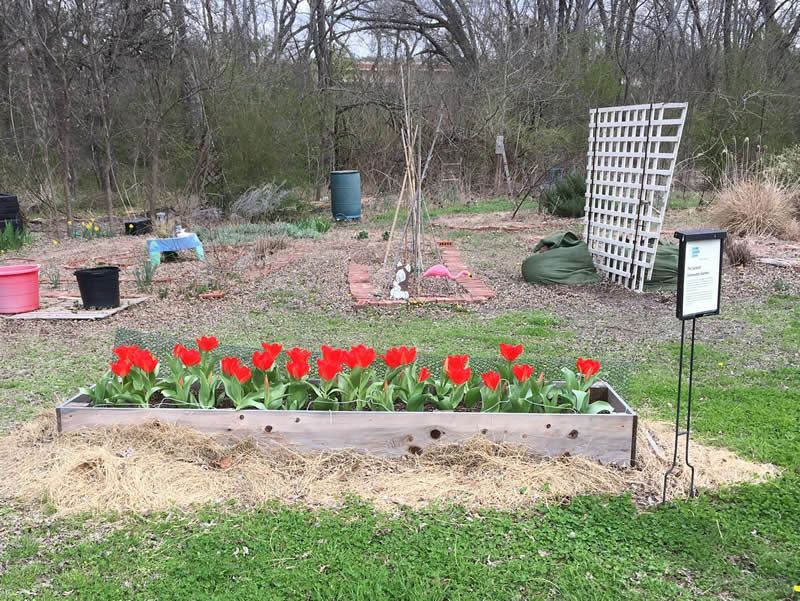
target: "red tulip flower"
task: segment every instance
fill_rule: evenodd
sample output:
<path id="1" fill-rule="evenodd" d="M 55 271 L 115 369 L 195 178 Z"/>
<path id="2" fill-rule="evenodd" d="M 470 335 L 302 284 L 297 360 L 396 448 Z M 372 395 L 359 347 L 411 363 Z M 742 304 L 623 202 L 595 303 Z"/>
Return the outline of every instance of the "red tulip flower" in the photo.
<path id="1" fill-rule="evenodd" d="M 468 357 L 467 353 L 463 355 L 449 355 L 443 362 L 445 366 L 445 371 L 452 368 L 463 369 L 465 368 L 469 357 Z"/>
<path id="2" fill-rule="evenodd" d="M 251 376 L 251 372 L 250 368 L 245 365 L 240 365 L 233 374 L 237 379 L 240 383 L 244 383 L 249 380 Z"/>
<path id="3" fill-rule="evenodd" d="M 529 379 L 535 369 L 531 366 L 526 364 L 515 364 L 512 368 L 514 375 L 519 382 L 524 382 Z"/>
<path id="4" fill-rule="evenodd" d="M 424 367 L 420 370 L 417 381 L 419 382 L 423 382 L 424 381 L 431 376 L 431 372 L 429 371 L 427 367 Z"/>
<path id="5" fill-rule="evenodd" d="M 458 386 L 465 383 L 470 379 L 471 375 L 471 371 L 470 367 L 464 368 L 456 366 L 448 366 L 446 372 L 448 376 L 455 385 Z"/>
<path id="6" fill-rule="evenodd" d="M 499 347 L 501 355 L 510 362 L 514 362 L 523 351 L 523 345 L 517 345 L 515 346 L 503 343 L 500 343 Z"/>
<path id="7" fill-rule="evenodd" d="M 111 362 L 110 365 L 111 369 L 114 374 L 123 378 L 128 375 L 131 369 L 132 365 L 130 361 L 126 358 L 121 358 L 115 362 Z"/>
<path id="8" fill-rule="evenodd" d="M 323 358 L 317 360 L 318 370 L 320 376 L 323 380 L 328 381 L 332 380 L 342 370 L 342 364 L 339 362 Z"/>
<path id="9" fill-rule="evenodd" d="M 255 367 L 261 370 L 266 371 L 272 368 L 277 355 L 271 354 L 269 350 L 265 350 L 260 353 L 256 351 L 252 355 L 252 362 Z"/>
<path id="10" fill-rule="evenodd" d="M 484 383 L 488 388 L 492 390 L 496 390 L 500 382 L 501 377 L 499 373 L 492 371 L 490 371 L 485 373 L 481 374 L 482 379 Z"/>
<path id="11" fill-rule="evenodd" d="M 389 368 L 393 369 L 413 363 L 416 357 L 416 347 L 409 348 L 402 346 L 400 347 L 395 347 L 388 350 L 381 357 Z"/>
<path id="12" fill-rule="evenodd" d="M 310 368 L 309 364 L 305 361 L 296 361 L 292 360 L 292 361 L 287 362 L 286 367 L 289 375 L 295 378 L 301 378 L 310 372 Z"/>
<path id="13" fill-rule="evenodd" d="M 250 379 L 251 375 L 251 371 L 247 366 L 243 365 L 239 359 L 235 357 L 227 357 L 221 360 L 221 370 L 226 375 L 234 377 L 241 383 L 243 383 Z"/>
<path id="14" fill-rule="evenodd" d="M 183 352 L 179 356 L 179 358 L 184 365 L 184 366 L 189 367 L 197 365 L 201 362 L 201 353 L 194 349 L 183 349 Z"/>
<path id="15" fill-rule="evenodd" d="M 345 361 L 345 357 L 348 353 L 343 349 L 337 348 L 333 348 L 327 345 L 322 345 L 321 348 L 323 359 L 341 364 Z"/>
<path id="16" fill-rule="evenodd" d="M 130 356 L 130 362 L 136 367 L 148 374 L 154 371 L 154 370 L 158 364 L 158 359 L 147 350 L 141 349 L 136 349 Z"/>
<path id="17" fill-rule="evenodd" d="M 286 351 L 285 351 L 290 358 L 292 363 L 298 364 L 303 363 L 307 363 L 308 358 L 311 356 L 311 352 L 307 350 L 295 347 L 291 349 Z"/>
<path id="18" fill-rule="evenodd" d="M 213 350 L 219 346 L 218 338 L 211 336 L 212 337 L 202 336 L 196 340 L 199 350 L 203 352 L 209 352 Z"/>
<path id="19" fill-rule="evenodd" d="M 132 353 L 140 349 L 135 344 L 130 346 L 120 346 L 111 351 L 120 358 L 118 359 L 125 359 L 129 360 Z"/>
<path id="20" fill-rule="evenodd" d="M 241 361 L 235 357 L 226 357 L 221 360 L 221 369 L 224 374 L 229 375 L 233 375 L 233 373 L 238 366 L 241 365 Z"/>
<path id="21" fill-rule="evenodd" d="M 349 353 L 345 354 L 344 361 L 350 369 L 354 369 L 356 367 L 367 368 L 375 360 L 377 356 L 373 348 L 368 348 L 363 345 L 356 346 L 352 346 Z"/>
<path id="22" fill-rule="evenodd" d="M 275 357 L 277 357 L 281 352 L 283 348 L 281 344 L 274 343 L 276 344 L 261 343 L 262 348 L 269 353 Z"/>
<path id="23" fill-rule="evenodd" d="M 576 366 L 578 371 L 583 374 L 584 378 L 588 378 L 598 372 L 601 366 L 599 362 L 589 359 L 578 358 Z"/>

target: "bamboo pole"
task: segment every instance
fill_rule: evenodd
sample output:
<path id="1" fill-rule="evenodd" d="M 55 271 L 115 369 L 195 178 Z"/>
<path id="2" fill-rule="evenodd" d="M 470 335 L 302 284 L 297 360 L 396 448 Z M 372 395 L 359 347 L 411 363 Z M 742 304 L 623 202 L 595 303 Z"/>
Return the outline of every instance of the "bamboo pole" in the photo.
<path id="1" fill-rule="evenodd" d="M 403 179 L 399 196 L 397 201 L 392 224 L 387 243 L 383 262 L 383 266 L 386 266 L 387 261 L 399 213 L 400 206 L 402 202 L 405 191 L 407 179 L 407 172 L 406 172 Z"/>

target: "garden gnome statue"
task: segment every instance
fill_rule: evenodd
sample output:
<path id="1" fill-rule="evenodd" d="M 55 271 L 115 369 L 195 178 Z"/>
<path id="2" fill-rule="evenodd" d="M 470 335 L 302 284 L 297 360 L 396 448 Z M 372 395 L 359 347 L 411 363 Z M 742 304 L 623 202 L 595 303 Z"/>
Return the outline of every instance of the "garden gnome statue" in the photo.
<path id="1" fill-rule="evenodd" d="M 405 300 L 409 299 L 408 285 L 409 283 L 410 265 L 404 265 L 400 262 L 398 262 L 394 278 L 390 290 L 390 295 L 392 299 Z"/>

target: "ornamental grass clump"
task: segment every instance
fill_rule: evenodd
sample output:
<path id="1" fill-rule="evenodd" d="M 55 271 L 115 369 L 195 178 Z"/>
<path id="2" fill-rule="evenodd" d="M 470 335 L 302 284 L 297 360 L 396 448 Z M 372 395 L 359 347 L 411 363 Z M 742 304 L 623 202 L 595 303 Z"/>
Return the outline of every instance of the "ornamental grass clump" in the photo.
<path id="1" fill-rule="evenodd" d="M 800 225 L 796 219 L 796 207 L 794 198 L 798 195 L 797 187 L 788 185 L 766 176 L 759 176 L 748 179 L 728 182 L 720 191 L 712 210 L 712 216 L 716 224 L 730 233 L 745 236 L 775 236 L 791 239 L 800 239 Z"/>
<path id="2" fill-rule="evenodd" d="M 218 338 L 211 336 L 196 338 L 196 349 L 176 344 L 171 355 L 165 358 L 169 372 L 159 377 L 160 360 L 149 351 L 135 346 L 120 346 L 113 351 L 117 358 L 93 388 L 82 388 L 81 392 L 89 396 L 93 405 L 119 406 L 123 405 L 173 407 L 255 409 L 259 410 L 386 411 L 402 410 L 414 412 L 426 410 L 525 413 L 613 413 L 613 407 L 605 401 L 591 401 L 590 389 L 597 380 L 600 363 L 591 359 L 578 358 L 575 370 L 562 369 L 564 382 L 546 382 L 543 371 L 536 375 L 534 366 L 520 361 L 523 345 L 500 344 L 501 359 L 494 368 L 481 374 L 471 368 L 469 354 L 447 356 L 442 362 L 442 373 L 436 378 L 427 367 L 417 365 L 417 348 L 404 346 L 394 347 L 378 355 L 374 348 L 354 344 L 349 350 L 322 345 L 320 358 L 316 359 L 316 378 L 311 377 L 311 351 L 297 347 L 286 350 L 278 343 L 264 343 L 250 357 L 250 364 L 235 356 L 217 358 Z M 383 369 L 376 360 L 380 356 Z"/>

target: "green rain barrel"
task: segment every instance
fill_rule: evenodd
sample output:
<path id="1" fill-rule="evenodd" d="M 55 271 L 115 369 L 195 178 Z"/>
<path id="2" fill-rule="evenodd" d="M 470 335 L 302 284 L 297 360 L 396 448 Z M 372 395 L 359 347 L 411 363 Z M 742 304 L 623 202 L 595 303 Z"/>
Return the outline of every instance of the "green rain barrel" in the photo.
<path id="1" fill-rule="evenodd" d="M 351 219 L 360 219 L 361 215 L 361 199 L 360 172 L 356 170 L 331 171 L 331 207 L 334 220 Z"/>

